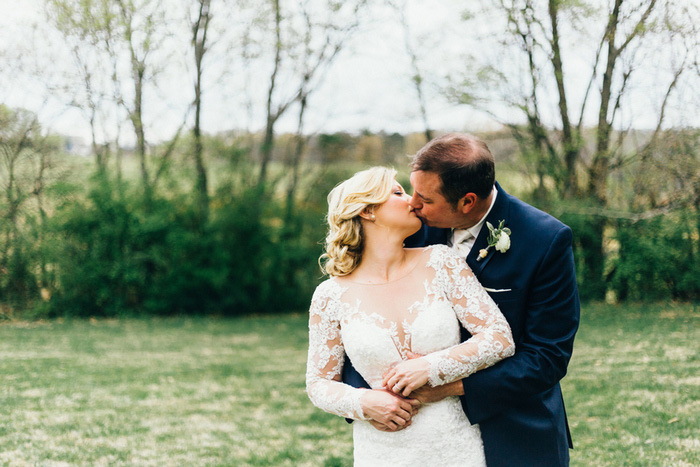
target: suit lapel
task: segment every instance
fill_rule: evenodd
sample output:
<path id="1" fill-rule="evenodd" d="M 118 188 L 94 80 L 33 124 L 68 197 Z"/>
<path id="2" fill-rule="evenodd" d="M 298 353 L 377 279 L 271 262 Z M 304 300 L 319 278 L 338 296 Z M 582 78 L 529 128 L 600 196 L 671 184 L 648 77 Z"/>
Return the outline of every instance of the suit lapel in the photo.
<path id="1" fill-rule="evenodd" d="M 485 222 L 472 248 L 466 259 L 467 263 L 478 278 L 484 269 L 496 252 L 494 248 L 489 249 L 487 257 L 479 261 L 477 261 L 480 250 L 486 248 L 488 243 L 489 230 Z M 505 220 L 505 226 L 508 227 L 510 202 L 509 196 L 496 181 L 496 186 L 498 193 L 496 200 L 493 207 L 486 218 L 486 221 L 497 227 L 501 220 Z"/>

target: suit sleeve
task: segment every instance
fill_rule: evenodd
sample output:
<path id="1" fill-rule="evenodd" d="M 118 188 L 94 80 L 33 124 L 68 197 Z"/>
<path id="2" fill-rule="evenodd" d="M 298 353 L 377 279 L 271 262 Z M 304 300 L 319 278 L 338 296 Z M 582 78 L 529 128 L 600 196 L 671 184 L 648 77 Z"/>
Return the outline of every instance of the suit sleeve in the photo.
<path id="1" fill-rule="evenodd" d="M 554 387 L 565 375 L 572 354 L 574 338 L 579 322 L 580 309 L 572 248 L 572 231 L 564 225 L 554 237 L 534 275 L 524 309 L 525 321 L 522 336 L 516 342 L 516 354 L 488 369 L 478 372 L 463 380 L 465 394 L 461 398 L 463 407 L 471 423 L 479 423 L 520 404 L 531 396 Z"/>

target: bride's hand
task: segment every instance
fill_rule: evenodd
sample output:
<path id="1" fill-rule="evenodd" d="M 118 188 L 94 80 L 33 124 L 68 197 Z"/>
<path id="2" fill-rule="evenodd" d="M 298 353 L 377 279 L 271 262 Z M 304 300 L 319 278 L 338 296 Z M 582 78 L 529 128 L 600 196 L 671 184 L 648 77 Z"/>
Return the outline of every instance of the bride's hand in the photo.
<path id="1" fill-rule="evenodd" d="M 360 400 L 363 412 L 368 418 L 377 423 L 371 423 L 374 427 L 383 431 L 398 431 L 410 425 L 412 416 L 416 414 L 421 402 L 416 400 L 401 398 L 388 391 L 380 389 L 366 391 Z"/>
<path id="2" fill-rule="evenodd" d="M 429 364 L 424 358 L 415 358 L 403 361 L 390 370 L 384 375 L 383 384 L 386 389 L 404 397 L 408 397 L 412 391 L 423 386 L 428 382 L 429 374 Z"/>

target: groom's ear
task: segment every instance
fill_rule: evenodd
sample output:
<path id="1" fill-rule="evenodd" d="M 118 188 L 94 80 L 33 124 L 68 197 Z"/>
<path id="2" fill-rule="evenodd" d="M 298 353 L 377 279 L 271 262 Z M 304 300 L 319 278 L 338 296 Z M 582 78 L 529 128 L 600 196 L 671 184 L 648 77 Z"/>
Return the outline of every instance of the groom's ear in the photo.
<path id="1" fill-rule="evenodd" d="M 478 198 L 477 198 L 476 194 L 472 193 L 467 193 L 458 201 L 457 210 L 465 214 L 469 213 L 473 209 L 476 204 Z"/>

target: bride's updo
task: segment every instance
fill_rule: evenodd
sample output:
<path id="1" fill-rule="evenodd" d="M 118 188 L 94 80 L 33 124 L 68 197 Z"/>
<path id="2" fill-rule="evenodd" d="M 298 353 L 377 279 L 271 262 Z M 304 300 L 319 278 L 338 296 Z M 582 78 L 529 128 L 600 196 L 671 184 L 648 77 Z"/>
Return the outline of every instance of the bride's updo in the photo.
<path id="1" fill-rule="evenodd" d="M 325 240 L 325 253 L 320 257 L 319 262 L 323 271 L 330 276 L 342 276 L 350 274 L 360 263 L 363 246 L 363 232 L 360 215 L 367 207 L 371 211 L 374 206 L 381 205 L 389 199 L 394 185 L 395 176 L 397 172 L 393 169 L 382 167 L 375 167 L 357 173 L 349 179 L 337 185 L 328 195 L 329 208 L 327 218 L 329 230 Z"/>

